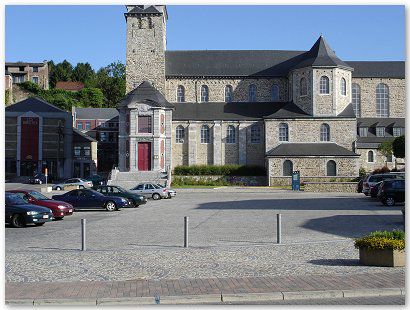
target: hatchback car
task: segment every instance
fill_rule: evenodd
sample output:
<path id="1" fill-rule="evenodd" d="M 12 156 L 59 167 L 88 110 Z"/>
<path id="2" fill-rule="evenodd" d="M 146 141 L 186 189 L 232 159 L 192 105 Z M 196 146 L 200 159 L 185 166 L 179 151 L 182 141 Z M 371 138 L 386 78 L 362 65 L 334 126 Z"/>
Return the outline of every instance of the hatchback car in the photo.
<path id="1" fill-rule="evenodd" d="M 394 180 L 389 180 L 383 181 L 381 185 L 377 196 L 381 202 L 385 205 L 390 206 L 394 206 L 396 203 L 401 202 L 405 202 L 405 180 L 403 179 L 398 179 Z"/>
<path id="2" fill-rule="evenodd" d="M 371 195 L 370 194 L 370 187 L 376 184 L 377 183 L 387 179 L 391 179 L 402 178 L 403 176 L 402 174 L 390 173 L 386 174 L 379 174 L 369 175 L 364 179 L 362 192 L 367 196 Z"/>
<path id="3" fill-rule="evenodd" d="M 140 183 L 135 187 L 129 190 L 131 191 L 131 192 L 143 195 L 148 198 L 153 198 L 151 199 L 157 200 L 163 198 L 168 198 L 168 191 L 166 188 L 162 188 L 153 183 Z"/>
<path id="4" fill-rule="evenodd" d="M 51 209 L 56 220 L 64 219 L 64 216 L 68 216 L 72 215 L 74 210 L 73 206 L 66 202 L 53 200 L 36 191 L 32 190 L 10 190 L 9 192 L 15 193 L 28 203 L 44 207 Z"/>
<path id="5" fill-rule="evenodd" d="M 96 209 L 103 208 L 109 211 L 113 211 L 118 210 L 125 207 L 132 207 L 129 201 L 125 198 L 113 196 L 105 196 L 98 192 L 94 190 L 90 189 L 76 189 L 61 195 L 53 195 L 51 199 L 59 200 L 70 203 L 76 209 Z"/>
<path id="6" fill-rule="evenodd" d="M 54 184 L 52 187 L 53 190 L 64 190 L 65 186 L 74 186 L 78 185 L 80 189 L 85 188 L 89 188 L 93 187 L 93 185 L 92 181 L 88 181 L 80 178 L 73 178 L 67 180 L 62 183 Z"/>
<path id="7" fill-rule="evenodd" d="M 29 204 L 18 195 L 14 193 L 6 192 L 5 195 L 5 222 L 9 224 L 13 227 L 20 228 L 24 227 L 28 224 L 33 224 L 37 226 L 42 226 L 46 222 L 52 221 L 54 219 L 53 214 L 51 210 L 47 208 Z"/>
<path id="8" fill-rule="evenodd" d="M 108 185 L 106 186 L 101 186 L 97 187 L 96 191 L 106 196 L 112 196 L 123 197 L 127 199 L 132 203 L 134 207 L 138 207 L 138 206 L 146 203 L 147 202 L 147 198 L 142 195 L 128 191 L 123 188 L 119 186 Z"/>

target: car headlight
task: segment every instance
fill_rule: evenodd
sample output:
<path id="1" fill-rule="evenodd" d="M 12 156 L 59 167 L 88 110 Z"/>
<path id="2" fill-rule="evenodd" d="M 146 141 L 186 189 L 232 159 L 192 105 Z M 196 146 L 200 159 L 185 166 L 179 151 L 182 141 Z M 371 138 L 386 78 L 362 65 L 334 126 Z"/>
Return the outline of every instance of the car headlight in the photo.
<path id="1" fill-rule="evenodd" d="M 59 205 L 56 207 L 59 209 L 65 209 L 66 207 L 67 206 Z"/>
<path id="2" fill-rule="evenodd" d="M 27 215 L 35 215 L 40 213 L 36 211 L 35 211 L 29 211 L 28 210 Z"/>

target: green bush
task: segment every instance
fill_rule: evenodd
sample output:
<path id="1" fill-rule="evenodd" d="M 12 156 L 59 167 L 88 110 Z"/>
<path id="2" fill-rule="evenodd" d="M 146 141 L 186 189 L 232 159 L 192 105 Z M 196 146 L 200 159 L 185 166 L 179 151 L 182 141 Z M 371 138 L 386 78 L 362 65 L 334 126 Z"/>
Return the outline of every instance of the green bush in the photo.
<path id="1" fill-rule="evenodd" d="M 359 176 L 362 177 L 366 176 L 367 174 L 366 169 L 364 167 L 360 167 L 359 172 Z"/>
<path id="2" fill-rule="evenodd" d="M 229 165 L 219 165 L 221 166 L 213 165 L 194 165 L 192 166 L 178 166 L 174 168 L 174 175 L 210 175 L 233 176 L 262 176 L 266 175 L 266 171 L 264 167 L 258 166 Z"/>
<path id="3" fill-rule="evenodd" d="M 199 186 L 222 186 L 235 185 L 233 184 L 228 182 L 222 178 L 221 178 L 217 180 L 213 180 L 210 178 L 202 177 L 197 179 L 193 177 L 185 177 L 185 178 L 174 176 L 172 180 L 172 186 L 188 186 L 192 185 Z"/>
<path id="4" fill-rule="evenodd" d="M 388 231 L 376 231 L 369 234 L 370 235 L 355 240 L 355 248 L 363 248 L 375 250 L 378 249 L 382 249 L 405 250 L 405 233 L 400 230 L 394 230 L 390 232 Z"/>

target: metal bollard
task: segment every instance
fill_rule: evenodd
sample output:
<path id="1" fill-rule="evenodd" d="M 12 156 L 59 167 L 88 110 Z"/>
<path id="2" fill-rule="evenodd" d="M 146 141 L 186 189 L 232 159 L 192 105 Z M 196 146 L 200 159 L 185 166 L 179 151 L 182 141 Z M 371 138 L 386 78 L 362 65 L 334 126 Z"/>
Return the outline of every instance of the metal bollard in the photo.
<path id="1" fill-rule="evenodd" d="M 81 235 L 82 249 L 80 250 L 85 251 L 86 251 L 86 219 L 81 219 Z"/>
<path id="2" fill-rule="evenodd" d="M 280 244 L 281 242 L 281 214 L 277 214 L 277 243 Z"/>
<path id="3" fill-rule="evenodd" d="M 184 217 L 184 247 L 187 248 L 188 246 L 188 217 Z"/>

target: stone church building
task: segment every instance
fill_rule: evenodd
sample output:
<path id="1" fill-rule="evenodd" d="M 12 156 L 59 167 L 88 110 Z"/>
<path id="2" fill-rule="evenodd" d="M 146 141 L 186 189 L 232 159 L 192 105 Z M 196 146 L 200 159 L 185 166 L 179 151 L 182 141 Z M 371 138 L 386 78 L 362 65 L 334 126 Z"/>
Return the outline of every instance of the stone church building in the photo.
<path id="1" fill-rule="evenodd" d="M 127 24 L 126 69 L 127 96 L 116 106 L 119 112 L 119 170 L 111 176 L 119 181 L 137 175 L 147 178 L 171 171 L 175 166 L 202 164 L 216 165 L 233 164 L 266 166 L 270 185 L 289 181 L 292 170 L 299 170 L 302 178 L 335 177 L 347 177 L 358 176 L 360 166 L 369 171 L 387 164 L 390 168 L 403 163 L 393 158 L 384 156 L 377 151 L 379 143 L 405 133 L 405 63 L 401 61 L 342 61 L 321 35 L 307 51 L 269 50 L 234 50 L 166 51 L 166 25 L 168 17 L 165 6 L 134 5 L 126 7 L 125 19 Z"/>

